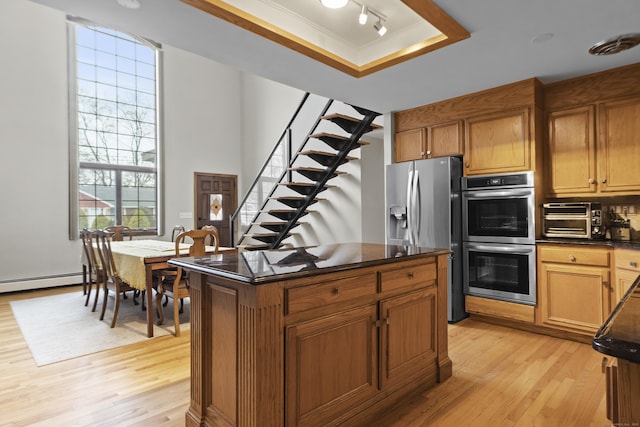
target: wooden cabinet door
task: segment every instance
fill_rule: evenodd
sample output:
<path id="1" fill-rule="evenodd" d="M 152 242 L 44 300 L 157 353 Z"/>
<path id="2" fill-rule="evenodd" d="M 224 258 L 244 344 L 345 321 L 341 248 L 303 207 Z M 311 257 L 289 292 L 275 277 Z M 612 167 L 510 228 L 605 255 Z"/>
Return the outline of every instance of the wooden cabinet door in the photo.
<path id="1" fill-rule="evenodd" d="M 286 345 L 285 378 L 286 426 L 311 425 L 321 425 L 345 412 L 375 395 L 377 391 L 378 347 L 376 322 L 377 318 L 376 304 L 372 304 L 318 319 L 286 327 Z"/>
<path id="2" fill-rule="evenodd" d="M 629 100 L 604 103 L 599 106 L 598 171 L 598 184 L 600 192 L 618 192 L 631 193 L 640 191 L 640 174 L 637 167 L 640 163 L 640 98 L 627 99 Z"/>
<path id="3" fill-rule="evenodd" d="M 542 324 L 572 331 L 593 335 L 605 321 L 610 311 L 610 297 L 609 280 L 610 272 L 609 268 L 592 267 L 580 265 L 559 264 L 540 262 L 538 270 L 539 293 L 538 298 L 540 320 Z"/>
<path id="4" fill-rule="evenodd" d="M 410 378 L 416 378 L 416 373 L 427 371 L 431 368 L 435 369 L 435 362 L 437 354 L 436 333 L 436 309 L 437 289 L 436 286 L 402 295 L 381 301 L 380 314 L 382 323 L 381 330 L 380 382 L 383 389 L 399 384 Z"/>
<path id="5" fill-rule="evenodd" d="M 425 158 L 426 144 L 426 130 L 422 128 L 420 129 L 415 129 L 399 132 L 395 134 L 395 162 L 400 162 L 420 159 Z"/>
<path id="6" fill-rule="evenodd" d="M 548 116 L 548 136 L 545 165 L 547 170 L 548 197 L 580 193 L 592 193 L 597 190 L 596 179 L 595 130 L 595 115 L 593 106 L 587 106 L 566 110 L 550 112 Z"/>
<path id="7" fill-rule="evenodd" d="M 613 296 L 612 300 L 611 309 L 613 310 L 635 281 L 638 277 L 639 273 L 631 270 L 616 268 L 615 275 L 615 284 L 613 290 Z"/>
<path id="8" fill-rule="evenodd" d="M 464 156 L 464 175 L 470 175 L 524 171 L 531 170 L 531 138 L 529 126 L 529 108 L 525 108 L 483 116 L 479 116 L 466 120 Z"/>
<path id="9" fill-rule="evenodd" d="M 435 125 L 427 128 L 427 150 L 426 154 L 428 158 L 437 157 L 454 156 L 463 154 L 463 141 L 462 137 L 463 131 L 463 126 L 461 121 L 457 121 L 439 125 Z"/>

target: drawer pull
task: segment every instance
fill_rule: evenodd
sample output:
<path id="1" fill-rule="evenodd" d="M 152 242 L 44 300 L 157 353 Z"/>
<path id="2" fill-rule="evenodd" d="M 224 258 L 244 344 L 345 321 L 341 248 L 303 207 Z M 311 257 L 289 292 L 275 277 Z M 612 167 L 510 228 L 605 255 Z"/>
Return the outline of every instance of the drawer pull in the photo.
<path id="1" fill-rule="evenodd" d="M 333 290 L 333 292 L 335 295 L 339 295 L 340 293 L 340 289 L 339 287 L 335 287 Z"/>
<path id="2" fill-rule="evenodd" d="M 638 267 L 638 263 L 634 261 L 630 261 L 629 264 L 631 267 L 636 268 Z"/>
<path id="3" fill-rule="evenodd" d="M 408 274 L 408 278 L 411 279 L 415 278 L 414 277 L 414 273 L 413 272 L 409 272 Z"/>
<path id="4" fill-rule="evenodd" d="M 570 261 L 574 262 L 576 261 L 576 257 L 572 255 L 570 255 L 569 258 Z"/>

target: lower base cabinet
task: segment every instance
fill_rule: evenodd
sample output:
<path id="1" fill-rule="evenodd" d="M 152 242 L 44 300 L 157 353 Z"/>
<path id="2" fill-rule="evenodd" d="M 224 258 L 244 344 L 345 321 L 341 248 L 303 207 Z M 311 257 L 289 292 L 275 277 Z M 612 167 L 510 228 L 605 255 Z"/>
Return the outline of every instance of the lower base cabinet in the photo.
<path id="1" fill-rule="evenodd" d="M 610 313 L 611 284 L 610 275 L 610 252 L 608 248 L 586 248 L 582 246 L 560 245 L 538 245 L 538 304 L 536 308 L 536 323 L 542 326 L 554 328 L 591 336 L 599 329 Z"/>
<path id="2" fill-rule="evenodd" d="M 640 364 L 621 359 L 603 357 L 603 369 L 606 376 L 607 408 L 606 406 L 607 417 L 614 425 L 621 426 L 635 426 L 640 425 Z"/>

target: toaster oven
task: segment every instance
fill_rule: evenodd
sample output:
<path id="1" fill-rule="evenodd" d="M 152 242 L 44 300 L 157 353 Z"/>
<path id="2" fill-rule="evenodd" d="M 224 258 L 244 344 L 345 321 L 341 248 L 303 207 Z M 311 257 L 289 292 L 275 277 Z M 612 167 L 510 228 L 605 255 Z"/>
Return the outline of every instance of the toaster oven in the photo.
<path id="1" fill-rule="evenodd" d="M 603 224 L 602 211 L 600 203 L 585 202 L 571 202 L 567 203 L 549 203 L 543 204 L 543 236 L 548 237 L 576 238 L 589 239 L 599 239 L 605 237 L 605 230 Z"/>

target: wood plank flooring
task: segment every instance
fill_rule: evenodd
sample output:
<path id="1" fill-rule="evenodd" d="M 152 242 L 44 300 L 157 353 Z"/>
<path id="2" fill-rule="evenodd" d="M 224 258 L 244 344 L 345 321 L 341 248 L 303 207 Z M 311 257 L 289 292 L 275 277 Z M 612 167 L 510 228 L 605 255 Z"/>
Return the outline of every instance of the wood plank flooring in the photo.
<path id="1" fill-rule="evenodd" d="M 453 364 L 453 377 L 387 413 L 376 423 L 377 427 L 475 426 L 610 426 L 605 416 L 605 385 L 601 367 L 602 356 L 588 345 L 510 329 L 468 319 L 449 327 L 449 351 Z M 4 295 L 0 297 L 0 426 L 182 426 L 189 399 L 189 335 L 156 338 L 140 343 L 36 368 L 8 304 L 13 299 L 30 298 L 63 292 L 81 292 L 80 287 L 66 288 Z"/>

